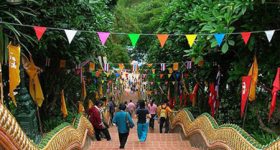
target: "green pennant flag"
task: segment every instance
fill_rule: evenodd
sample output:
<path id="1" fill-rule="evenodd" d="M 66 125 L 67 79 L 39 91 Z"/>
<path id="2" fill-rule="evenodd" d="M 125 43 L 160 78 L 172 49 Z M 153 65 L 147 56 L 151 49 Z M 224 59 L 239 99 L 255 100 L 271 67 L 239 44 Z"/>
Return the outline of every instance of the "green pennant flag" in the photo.
<path id="1" fill-rule="evenodd" d="M 133 46 L 135 47 L 138 40 L 140 36 L 140 34 L 128 34 L 129 37 Z"/>
<path id="2" fill-rule="evenodd" d="M 155 78 L 156 76 L 156 74 L 152 74 L 152 77 Z"/>
<path id="3" fill-rule="evenodd" d="M 160 85 L 160 82 L 157 82 L 158 85 Z"/>

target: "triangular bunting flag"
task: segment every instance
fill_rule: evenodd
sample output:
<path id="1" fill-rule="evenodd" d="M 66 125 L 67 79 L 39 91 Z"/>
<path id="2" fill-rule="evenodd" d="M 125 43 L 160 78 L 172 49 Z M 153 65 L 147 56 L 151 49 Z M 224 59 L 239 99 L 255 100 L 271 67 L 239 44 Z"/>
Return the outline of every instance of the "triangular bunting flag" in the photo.
<path id="1" fill-rule="evenodd" d="M 242 32 L 241 35 L 243 39 L 245 44 L 247 44 L 250 38 L 251 34 L 251 32 Z"/>
<path id="2" fill-rule="evenodd" d="M 164 75 L 165 74 L 160 74 L 160 79 L 162 79 Z"/>
<path id="3" fill-rule="evenodd" d="M 37 37 L 37 38 L 39 42 L 41 38 L 45 32 L 47 28 L 45 27 L 35 26 L 33 27 Z"/>
<path id="4" fill-rule="evenodd" d="M 102 44 L 102 45 L 106 45 L 105 44 L 110 34 L 109 32 L 97 32 L 97 33 Z"/>
<path id="5" fill-rule="evenodd" d="M 128 34 L 129 37 L 133 46 L 135 47 L 138 40 L 140 36 L 140 34 Z"/>
<path id="6" fill-rule="evenodd" d="M 173 86 L 175 83 L 175 81 L 172 81 Z"/>
<path id="7" fill-rule="evenodd" d="M 171 76 L 171 74 L 168 74 L 168 78 L 172 77 Z"/>
<path id="8" fill-rule="evenodd" d="M 77 32 L 76 30 L 64 30 L 66 35 L 68 39 L 69 45 L 71 43 Z"/>
<path id="9" fill-rule="evenodd" d="M 158 85 L 160 85 L 160 82 L 157 82 Z"/>
<path id="10" fill-rule="evenodd" d="M 221 46 L 222 42 L 224 38 L 225 34 L 214 34 L 214 36 L 219 46 Z"/>
<path id="11" fill-rule="evenodd" d="M 168 81 L 166 81 L 165 83 L 167 86 L 168 82 Z"/>
<path id="12" fill-rule="evenodd" d="M 159 41 L 162 48 L 164 47 L 165 43 L 168 38 L 169 35 L 167 34 L 157 34 L 157 37 Z"/>
<path id="13" fill-rule="evenodd" d="M 192 47 L 193 44 L 197 36 L 197 34 L 187 34 L 186 37 L 188 41 L 189 46 Z"/>
<path id="14" fill-rule="evenodd" d="M 265 33 L 269 42 L 271 42 L 271 40 L 274 34 L 275 30 L 268 30 L 270 31 L 265 31 Z"/>
<path id="15" fill-rule="evenodd" d="M 173 71 L 173 69 L 172 68 L 168 68 L 169 72 L 170 75 Z"/>
<path id="16" fill-rule="evenodd" d="M 149 67 L 152 67 L 153 64 L 151 63 L 146 65 Z"/>

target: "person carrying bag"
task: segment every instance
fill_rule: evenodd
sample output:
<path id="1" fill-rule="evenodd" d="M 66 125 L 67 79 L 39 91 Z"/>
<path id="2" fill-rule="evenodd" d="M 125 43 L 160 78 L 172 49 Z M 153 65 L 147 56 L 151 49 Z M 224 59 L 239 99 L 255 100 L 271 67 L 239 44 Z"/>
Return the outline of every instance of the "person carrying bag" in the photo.
<path id="1" fill-rule="evenodd" d="M 118 130 L 120 146 L 119 148 L 122 149 L 124 149 L 125 145 L 126 144 L 130 129 L 134 127 L 134 124 L 130 115 L 126 112 L 125 113 L 126 105 L 122 103 L 119 106 L 120 111 L 116 113 L 115 114 L 113 119 L 113 123 L 117 126 Z"/>

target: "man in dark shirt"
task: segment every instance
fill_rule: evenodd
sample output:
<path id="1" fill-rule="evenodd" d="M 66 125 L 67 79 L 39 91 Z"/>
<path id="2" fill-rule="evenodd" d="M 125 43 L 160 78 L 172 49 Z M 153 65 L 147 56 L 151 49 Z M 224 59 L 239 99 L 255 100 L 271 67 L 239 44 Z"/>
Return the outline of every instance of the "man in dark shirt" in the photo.
<path id="1" fill-rule="evenodd" d="M 147 118 L 150 118 L 151 117 L 149 113 L 148 109 L 145 108 L 145 102 L 143 100 L 139 100 L 139 104 L 140 108 L 136 111 L 136 114 L 138 118 L 137 127 L 138 138 L 140 142 L 144 142 L 146 139 L 148 131 L 148 127 Z"/>

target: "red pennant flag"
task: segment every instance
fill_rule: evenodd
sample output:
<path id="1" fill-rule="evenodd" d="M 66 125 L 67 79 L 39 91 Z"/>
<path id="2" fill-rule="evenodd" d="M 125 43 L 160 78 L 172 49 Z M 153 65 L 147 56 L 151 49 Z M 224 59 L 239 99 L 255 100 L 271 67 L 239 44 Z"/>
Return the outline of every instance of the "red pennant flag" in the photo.
<path id="1" fill-rule="evenodd" d="M 276 105 L 277 92 L 280 90 L 280 67 L 279 69 L 278 67 L 277 72 L 275 79 L 273 83 L 272 98 L 272 100 L 270 108 L 269 117 L 269 122 L 270 120 L 272 115 L 275 109 Z"/>
<path id="2" fill-rule="evenodd" d="M 41 38 L 45 32 L 47 28 L 45 27 L 35 26 L 33 27 L 37 37 L 37 38 L 39 42 Z"/>
<path id="3" fill-rule="evenodd" d="M 164 75 L 165 74 L 160 74 L 160 79 L 162 79 Z"/>
<path id="4" fill-rule="evenodd" d="M 211 109 L 211 114 L 214 118 L 215 110 L 216 99 L 217 93 L 216 95 L 215 87 L 214 83 L 210 83 L 209 90 L 209 96 L 208 103 Z"/>
<path id="5" fill-rule="evenodd" d="M 248 96 L 250 88 L 251 81 L 252 77 L 250 76 L 243 76 L 242 79 L 242 90 L 241 95 L 242 93 L 241 100 L 241 117 L 243 117 L 245 108 L 248 98 Z"/>
<path id="6" fill-rule="evenodd" d="M 242 32 L 241 35 L 243 39 L 245 44 L 247 44 L 251 35 L 251 32 Z"/>
<path id="7" fill-rule="evenodd" d="M 169 35 L 167 34 L 157 34 L 157 37 L 160 43 L 162 49 L 164 47 L 165 43 L 168 38 Z"/>

